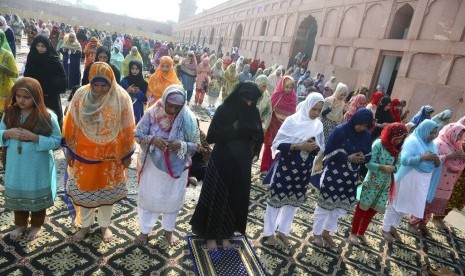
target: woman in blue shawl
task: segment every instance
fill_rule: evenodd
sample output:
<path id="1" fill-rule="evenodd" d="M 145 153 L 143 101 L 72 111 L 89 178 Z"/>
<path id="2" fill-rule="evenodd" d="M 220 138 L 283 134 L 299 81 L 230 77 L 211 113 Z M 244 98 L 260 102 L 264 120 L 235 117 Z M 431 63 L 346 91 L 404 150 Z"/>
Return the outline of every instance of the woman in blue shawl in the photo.
<path id="1" fill-rule="evenodd" d="M 170 246 L 175 244 L 172 233 L 174 229 L 177 216 L 183 205 L 186 185 L 188 177 L 188 168 L 191 163 L 191 157 L 197 150 L 200 140 L 199 131 L 195 116 L 186 104 L 186 92 L 181 85 L 170 85 L 164 92 L 162 98 L 146 111 L 137 126 L 134 135 L 141 148 L 141 153 L 138 160 L 137 169 L 139 180 L 138 212 L 140 233 L 134 241 L 139 244 L 146 244 L 149 234 L 156 223 L 160 214 L 162 214 L 162 226 L 164 230 L 164 235 Z"/>
<path id="2" fill-rule="evenodd" d="M 383 223 L 383 230 L 382 234 L 387 241 L 391 241 L 394 238 L 401 239 L 396 230 L 405 214 L 410 214 L 418 218 L 423 217 L 428 194 L 434 194 L 439 178 L 441 170 L 437 147 L 433 142 L 438 132 L 438 125 L 430 119 L 426 119 L 418 125 L 410 136 L 405 141 L 400 157 L 400 166 L 395 175 L 395 195 L 394 199 L 385 212 Z M 414 232 L 418 232 L 416 227 L 425 230 L 427 225 L 418 224 L 411 227 Z"/>
<path id="3" fill-rule="evenodd" d="M 433 113 L 435 112 L 434 108 L 428 105 L 423 105 L 416 115 L 412 118 L 411 123 L 412 123 L 416 126 L 417 126 L 423 121 L 426 119 L 431 119 L 432 112 Z"/>
<path id="4" fill-rule="evenodd" d="M 370 160 L 371 144 L 371 136 L 367 129 L 373 127 L 373 114 L 369 109 L 362 108 L 357 111 L 349 121 L 336 127 L 329 137 L 325 148 L 323 161 L 325 166 L 321 179 L 320 186 L 320 192 L 314 214 L 314 223 L 313 227 L 314 237 L 314 244 L 320 247 L 324 245 L 323 239 L 332 247 L 336 246 L 329 233 L 337 231 L 338 218 L 345 216 L 348 210 L 353 210 L 357 204 L 356 199 L 356 194 L 357 186 L 360 182 L 360 169 L 362 165 Z"/>

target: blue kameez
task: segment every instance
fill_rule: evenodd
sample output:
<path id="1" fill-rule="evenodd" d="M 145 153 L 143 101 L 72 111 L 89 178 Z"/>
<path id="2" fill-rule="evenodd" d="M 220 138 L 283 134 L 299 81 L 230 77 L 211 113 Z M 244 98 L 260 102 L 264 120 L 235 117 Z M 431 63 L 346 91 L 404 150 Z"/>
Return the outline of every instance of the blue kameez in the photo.
<path id="1" fill-rule="evenodd" d="M 57 177 L 53 154 L 53 150 L 59 147 L 62 138 L 56 115 L 49 111 L 53 128 L 53 133 L 49 137 L 40 135 L 38 143 L 19 141 L 15 139 L 3 139 L 3 135 L 6 130 L 6 126 L 2 120 L 0 124 L 0 146 L 7 147 L 5 179 L 5 202 L 4 207 L 9 210 L 16 211 L 26 211 L 37 212 L 53 206 L 56 195 L 56 185 Z M 22 147 L 21 154 L 18 153 L 18 148 L 20 142 Z"/>

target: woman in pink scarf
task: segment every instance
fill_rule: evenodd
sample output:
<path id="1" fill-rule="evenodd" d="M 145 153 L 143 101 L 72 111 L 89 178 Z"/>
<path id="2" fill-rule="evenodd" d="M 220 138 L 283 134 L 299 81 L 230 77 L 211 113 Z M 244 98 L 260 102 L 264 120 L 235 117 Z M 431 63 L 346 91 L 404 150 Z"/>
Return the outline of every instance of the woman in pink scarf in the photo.
<path id="1" fill-rule="evenodd" d="M 212 72 L 210 65 L 210 61 L 207 55 L 202 59 L 202 61 L 197 67 L 196 89 L 195 100 L 195 104 L 201 106 L 205 95 L 208 91 L 208 89 Z"/>
<path id="2" fill-rule="evenodd" d="M 296 112 L 296 95 L 294 90 L 295 82 L 290 76 L 284 76 L 277 85 L 274 92 L 271 96 L 272 116 L 270 124 L 266 132 L 265 131 L 264 148 L 260 169 L 262 174 L 266 174 L 270 168 L 273 160 L 271 150 L 272 143 L 279 129 L 286 118 Z"/>
<path id="3" fill-rule="evenodd" d="M 367 102 L 365 95 L 361 94 L 358 94 L 350 100 L 347 110 L 344 115 L 344 121 L 349 121 L 350 119 L 355 113 L 358 109 L 363 108 L 366 106 Z"/>
<path id="4" fill-rule="evenodd" d="M 465 167 L 465 154 L 463 150 L 462 145 L 465 140 L 465 126 L 459 123 L 453 123 L 445 126 L 439 133 L 439 137 L 434 140 L 435 145 L 438 147 L 438 153 L 443 165 L 438 186 L 435 193 L 434 198 L 431 202 L 427 202 L 425 209 L 425 217 L 422 219 L 425 224 L 434 217 L 433 222 L 439 227 L 444 228 L 445 226 L 443 221 L 447 204 L 451 196 L 454 186 Z"/>

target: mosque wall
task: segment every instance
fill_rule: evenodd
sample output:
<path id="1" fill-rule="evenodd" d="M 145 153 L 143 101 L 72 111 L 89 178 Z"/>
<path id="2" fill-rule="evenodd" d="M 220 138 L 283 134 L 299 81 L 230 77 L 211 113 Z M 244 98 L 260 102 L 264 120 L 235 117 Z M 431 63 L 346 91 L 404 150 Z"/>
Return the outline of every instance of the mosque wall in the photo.
<path id="1" fill-rule="evenodd" d="M 311 52 L 310 68 L 313 76 L 318 72 L 325 74 L 327 80 L 332 75 L 337 76 L 337 80 L 346 83 L 352 90 L 364 84 L 373 89 L 380 79 L 380 75 L 388 76 L 385 86 L 393 96 L 407 100 L 413 114 L 422 104 L 431 104 L 438 111 L 447 108 L 454 108 L 454 119 L 465 115 L 464 101 L 465 95 L 465 5 L 463 0 L 259 0 L 250 1 L 234 0 L 205 11 L 174 26 L 172 34 L 177 40 L 199 44 L 214 50 L 228 51 L 234 46 L 238 46 L 241 55 L 265 60 L 267 67 L 276 63 L 288 66 L 292 58 L 299 52 Z M 317 32 L 312 40 L 311 35 L 313 29 Z"/>

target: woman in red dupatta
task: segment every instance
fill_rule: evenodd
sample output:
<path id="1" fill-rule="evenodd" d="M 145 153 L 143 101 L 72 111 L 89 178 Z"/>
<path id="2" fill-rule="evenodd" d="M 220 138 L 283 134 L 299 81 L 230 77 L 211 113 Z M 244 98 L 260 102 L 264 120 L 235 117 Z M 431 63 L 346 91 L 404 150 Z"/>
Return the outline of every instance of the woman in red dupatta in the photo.
<path id="1" fill-rule="evenodd" d="M 295 82 L 290 76 L 284 76 L 280 81 L 271 97 L 272 112 L 272 116 L 270 124 L 265 134 L 264 145 L 264 149 L 261 163 L 260 170 L 264 175 L 268 172 L 271 166 L 273 159 L 271 151 L 271 146 L 278 131 L 285 119 L 296 112 L 296 95 L 294 90 Z"/>

